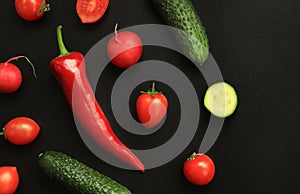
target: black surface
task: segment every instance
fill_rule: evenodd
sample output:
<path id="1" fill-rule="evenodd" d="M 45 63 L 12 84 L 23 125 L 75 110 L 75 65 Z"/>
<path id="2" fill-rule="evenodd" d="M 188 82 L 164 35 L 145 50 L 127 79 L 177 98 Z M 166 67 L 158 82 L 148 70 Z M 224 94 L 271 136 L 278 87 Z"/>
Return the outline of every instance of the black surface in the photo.
<path id="1" fill-rule="evenodd" d="M 200 145 L 204 132 L 200 126 L 197 136 L 185 150 L 177 158 L 165 165 L 142 173 L 118 169 L 103 162 L 91 153 L 82 141 L 76 129 L 72 113 L 66 102 L 61 90 L 49 69 L 49 61 L 58 54 L 55 33 L 56 26 L 61 23 L 64 27 L 65 43 L 69 49 L 85 53 L 99 40 L 112 32 L 115 22 L 119 22 L 121 28 L 139 24 L 164 23 L 148 0 L 115 1 L 111 0 L 108 11 L 99 22 L 89 25 L 81 24 L 76 14 L 75 7 L 76 1 L 49 1 L 52 9 L 41 20 L 34 22 L 23 21 L 15 12 L 14 1 L 0 1 L 1 45 L 0 60 L 4 61 L 13 56 L 20 55 L 27 55 L 36 66 L 38 78 L 33 77 L 30 67 L 22 59 L 17 62 L 22 71 L 24 80 L 22 86 L 16 93 L 9 95 L 0 94 L 0 124 L 4 125 L 10 119 L 17 116 L 26 116 L 34 118 L 41 125 L 41 133 L 36 141 L 26 146 L 15 146 L 4 140 L 0 139 L 0 165 L 16 165 L 20 175 L 20 184 L 16 193 L 47 194 L 69 192 L 47 178 L 37 165 L 37 155 L 44 150 L 59 150 L 69 154 L 122 183 L 138 194 L 171 193 L 300 193 L 298 183 L 300 179 L 299 139 L 300 59 L 300 2 L 296 0 L 263 0 L 257 1 L 235 0 L 219 1 L 221 0 L 192 1 L 206 28 L 210 42 L 211 52 L 219 65 L 225 80 L 235 86 L 239 96 L 239 105 L 235 114 L 227 119 L 220 136 L 208 154 L 212 157 L 216 165 L 216 174 L 212 183 L 204 187 L 197 187 L 186 181 L 182 173 L 182 162 Z M 97 96 L 121 139 L 129 145 L 142 147 L 155 146 L 163 141 L 158 135 L 138 139 L 124 134 L 112 117 L 111 113 L 109 93 L 114 81 L 121 72 L 116 67 L 107 68 L 101 80 L 108 84 L 102 84 Z M 193 69 L 187 67 L 182 69 L 187 73 L 194 84 L 198 81 L 202 83 L 202 76 L 194 73 Z M 163 59 L 154 49 L 146 48 L 142 60 L 151 58 L 152 54 Z M 204 123 L 210 116 L 201 103 L 202 118 Z M 197 88 L 198 97 L 202 98 L 206 85 Z M 173 93 L 171 89 L 161 84 L 159 90 L 166 90 L 168 95 Z M 178 61 L 171 57 L 165 56 L 167 61 Z M 175 119 L 178 111 L 175 107 L 172 113 Z M 171 97 L 175 105 L 177 97 Z"/>

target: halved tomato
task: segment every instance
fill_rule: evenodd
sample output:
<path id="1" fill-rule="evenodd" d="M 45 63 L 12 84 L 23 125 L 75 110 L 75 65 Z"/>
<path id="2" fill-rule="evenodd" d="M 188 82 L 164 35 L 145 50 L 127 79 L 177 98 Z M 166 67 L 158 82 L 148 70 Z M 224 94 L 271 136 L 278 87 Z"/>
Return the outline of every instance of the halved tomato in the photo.
<path id="1" fill-rule="evenodd" d="M 97 21 L 103 16 L 107 9 L 108 8 L 109 0 L 77 0 L 76 7 L 77 14 L 79 17 L 82 23 L 92 23 Z"/>

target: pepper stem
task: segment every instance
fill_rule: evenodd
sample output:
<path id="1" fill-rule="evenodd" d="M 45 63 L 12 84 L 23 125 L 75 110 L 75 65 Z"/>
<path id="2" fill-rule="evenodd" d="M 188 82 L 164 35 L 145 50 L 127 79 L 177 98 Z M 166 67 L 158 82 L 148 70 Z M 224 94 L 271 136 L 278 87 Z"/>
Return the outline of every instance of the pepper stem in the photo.
<path id="1" fill-rule="evenodd" d="M 160 92 L 156 91 L 155 87 L 155 83 L 153 81 L 151 90 L 146 91 L 148 92 L 141 91 L 142 94 L 149 94 L 154 98 L 156 94 L 162 94 L 162 92 Z"/>
<path id="2" fill-rule="evenodd" d="M 62 36 L 62 25 L 59 25 L 57 28 L 57 39 L 60 52 L 60 53 L 59 57 L 68 55 L 69 54 L 70 54 L 67 50 L 64 44 Z"/>

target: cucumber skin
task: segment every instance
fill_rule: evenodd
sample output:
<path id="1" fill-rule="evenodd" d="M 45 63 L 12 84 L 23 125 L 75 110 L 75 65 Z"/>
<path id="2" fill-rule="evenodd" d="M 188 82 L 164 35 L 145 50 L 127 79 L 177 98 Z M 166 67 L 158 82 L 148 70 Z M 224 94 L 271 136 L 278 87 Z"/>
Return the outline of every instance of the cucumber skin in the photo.
<path id="1" fill-rule="evenodd" d="M 172 27 L 177 28 L 185 32 L 184 34 L 179 32 L 176 37 L 183 48 L 184 52 L 190 56 L 195 62 L 199 62 L 201 64 L 205 62 L 208 57 L 209 51 L 209 44 L 205 29 L 203 26 L 201 21 L 191 1 L 189 0 L 151 0 L 153 4 L 157 7 L 158 11 L 166 23 Z"/>
<path id="2" fill-rule="evenodd" d="M 51 178 L 67 187 L 69 189 L 77 193 L 88 194 L 131 194 L 131 192 L 125 187 L 121 185 L 114 180 L 108 177 L 89 167 L 75 159 L 63 153 L 54 151 L 47 151 L 40 155 L 39 164 L 43 171 Z"/>

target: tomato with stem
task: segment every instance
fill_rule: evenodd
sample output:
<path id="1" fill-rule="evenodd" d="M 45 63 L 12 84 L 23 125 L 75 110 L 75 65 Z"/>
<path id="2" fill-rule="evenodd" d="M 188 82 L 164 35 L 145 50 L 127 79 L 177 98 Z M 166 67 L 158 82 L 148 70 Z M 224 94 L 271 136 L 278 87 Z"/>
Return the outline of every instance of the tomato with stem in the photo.
<path id="1" fill-rule="evenodd" d="M 15 0 L 15 8 L 18 15 L 25 20 L 30 21 L 38 20 L 39 19 L 44 15 L 44 13 L 50 10 L 50 5 L 46 3 L 46 0 Z"/>
<path id="2" fill-rule="evenodd" d="M 186 178 L 192 183 L 196 185 L 206 185 L 211 182 L 215 174 L 215 166 L 213 160 L 208 156 L 204 154 L 200 154 L 194 153 L 184 162 L 183 169 L 183 171 Z"/>
<path id="3" fill-rule="evenodd" d="M 19 177 L 17 169 L 15 166 L 3 166 L 1 167 L 0 168 L 0 194 L 13 194 L 16 190 L 19 184 Z"/>
<path id="4" fill-rule="evenodd" d="M 3 132 L 0 133 L 0 135 L 4 135 L 7 140 L 12 143 L 18 145 L 23 145 L 28 144 L 35 140 L 38 135 L 40 130 L 40 126 L 33 120 L 31 118 L 25 117 L 16 117 L 11 120 L 7 123 L 3 129 Z"/>
<path id="5" fill-rule="evenodd" d="M 152 89 L 145 92 L 142 91 L 141 94 L 137 99 L 136 104 L 136 109 L 138 117 L 140 121 L 144 126 L 144 127 L 148 129 L 153 127 L 157 125 L 162 121 L 165 116 L 167 112 L 168 105 L 168 101 L 164 94 L 155 90 L 155 83 L 152 84 Z"/>

